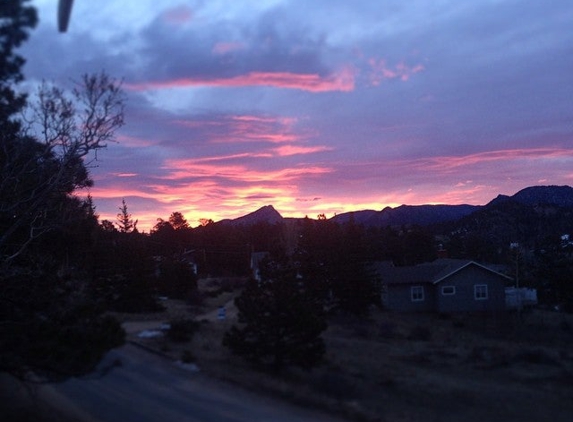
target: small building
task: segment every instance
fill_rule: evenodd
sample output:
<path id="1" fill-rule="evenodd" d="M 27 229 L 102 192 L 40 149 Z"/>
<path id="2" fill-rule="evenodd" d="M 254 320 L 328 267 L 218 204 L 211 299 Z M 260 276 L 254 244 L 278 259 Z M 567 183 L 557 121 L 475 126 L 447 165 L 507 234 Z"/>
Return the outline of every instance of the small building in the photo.
<path id="1" fill-rule="evenodd" d="M 466 312 L 502 311 L 506 309 L 505 289 L 511 278 L 490 268 L 473 261 L 450 259 L 439 259 L 434 262 L 405 267 L 396 267 L 385 264 L 376 265 L 376 270 L 381 280 L 381 297 L 383 305 L 390 310 L 407 312 L 432 311 L 443 313 Z"/>

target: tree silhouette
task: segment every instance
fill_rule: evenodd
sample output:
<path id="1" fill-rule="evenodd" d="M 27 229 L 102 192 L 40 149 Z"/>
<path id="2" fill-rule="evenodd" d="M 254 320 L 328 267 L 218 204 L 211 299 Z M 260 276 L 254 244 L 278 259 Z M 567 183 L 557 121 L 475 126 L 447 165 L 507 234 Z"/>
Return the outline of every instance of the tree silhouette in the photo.
<path id="1" fill-rule="evenodd" d="M 376 274 L 369 270 L 368 259 L 368 250 L 363 229 L 352 222 L 341 225 L 331 221 L 304 219 L 302 228 L 294 258 L 299 266 L 299 274 L 307 283 L 310 292 L 321 300 L 326 310 L 330 312 L 343 312 L 358 315 L 363 315 L 368 313 L 370 305 L 378 303 Z"/>
<path id="2" fill-rule="evenodd" d="M 234 302 L 239 310 L 239 326 L 233 326 L 225 335 L 223 344 L 230 348 L 232 352 L 256 364 L 268 366 L 276 372 L 281 371 L 287 364 L 309 369 L 320 363 L 325 352 L 325 346 L 321 334 L 326 328 L 321 307 L 308 292 L 303 281 L 297 279 L 292 269 L 284 269 L 269 262 L 265 273 L 273 277 L 259 282 L 251 280 L 242 293 Z M 274 266 L 274 269 L 269 271 L 269 266 Z"/>
<path id="3" fill-rule="evenodd" d="M 22 111 L 26 104 L 26 96 L 14 90 L 15 85 L 23 80 L 21 69 L 26 61 L 14 51 L 28 38 L 30 30 L 36 26 L 38 20 L 36 10 L 32 7 L 26 6 L 27 0 L 4 0 L 0 9 L 0 19 L 2 23 L 0 28 L 0 138 L 3 144 L 0 153 L 3 160 L 7 158 L 3 155 L 8 152 L 5 143 L 19 132 L 21 123 L 12 117 Z"/>
<path id="4" fill-rule="evenodd" d="M 0 252 L 9 260 L 14 260 L 41 236 L 68 223 L 59 211 L 61 206 L 77 189 L 91 186 L 93 182 L 90 177 L 86 160 L 90 154 L 106 147 L 107 143 L 114 140 L 115 130 L 123 124 L 123 95 L 119 84 L 102 72 L 100 75 L 85 75 L 71 95 L 59 88 L 45 84 L 41 86 L 35 100 L 31 102 L 20 132 L 3 138 L 0 156 L 1 171 L 0 184 Z M 13 126 L 10 120 L 1 125 Z"/>
<path id="5" fill-rule="evenodd" d="M 99 229 L 91 200 L 83 201 L 74 196 L 74 190 L 92 185 L 86 160 L 90 153 L 98 150 L 114 139 L 115 130 L 123 124 L 123 95 L 119 85 L 105 74 L 84 77 L 72 93 L 53 86 L 42 85 L 34 101 L 27 102 L 26 96 L 17 93 L 16 84 L 23 79 L 21 68 L 25 61 L 13 52 L 27 37 L 37 20 L 35 10 L 28 6 L 26 0 L 2 0 L 0 7 L 0 303 L 0 370 L 23 378 L 58 380 L 90 372 L 108 349 L 123 343 L 124 333 L 117 321 L 104 315 L 97 298 L 92 295 L 88 286 L 94 240 Z M 19 120 L 15 117 L 21 112 L 26 116 Z"/>
<path id="6" fill-rule="evenodd" d="M 170 215 L 169 220 L 169 222 L 175 230 L 181 230 L 188 229 L 189 225 L 182 213 L 178 212 L 174 212 Z"/>
<path id="7" fill-rule="evenodd" d="M 134 221 L 131 214 L 129 213 L 127 205 L 125 199 L 122 199 L 122 206 L 118 208 L 120 211 L 117 215 L 117 224 L 116 222 L 118 228 L 121 233 L 130 233 L 136 230 L 137 220 Z"/>

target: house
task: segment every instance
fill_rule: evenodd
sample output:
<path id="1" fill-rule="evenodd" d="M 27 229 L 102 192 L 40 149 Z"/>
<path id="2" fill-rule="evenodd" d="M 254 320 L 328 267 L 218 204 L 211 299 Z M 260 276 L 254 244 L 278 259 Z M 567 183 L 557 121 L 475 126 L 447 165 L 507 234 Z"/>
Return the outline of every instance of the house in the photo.
<path id="1" fill-rule="evenodd" d="M 433 262 L 407 267 L 394 267 L 384 263 L 374 266 L 381 280 L 383 306 L 390 310 L 410 312 L 423 311 L 433 311 L 443 313 L 464 312 L 499 311 L 506 309 L 505 286 L 513 280 L 507 276 L 474 261 L 450 259 L 439 259 Z"/>

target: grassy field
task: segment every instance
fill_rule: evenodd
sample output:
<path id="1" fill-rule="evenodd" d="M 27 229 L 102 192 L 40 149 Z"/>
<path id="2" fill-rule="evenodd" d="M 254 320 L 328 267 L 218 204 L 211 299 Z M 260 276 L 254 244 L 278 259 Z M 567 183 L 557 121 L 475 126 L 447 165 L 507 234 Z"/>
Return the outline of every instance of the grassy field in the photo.
<path id="1" fill-rule="evenodd" d="M 537 310 L 524 314 L 519 319 L 516 314 L 481 316 L 441 316 L 430 314 L 396 314 L 373 309 L 369 319 L 345 318 L 332 318 L 324 335 L 328 352 L 323 365 L 309 372 L 289 368 L 278 377 L 259 371 L 233 355 L 221 345 L 224 332 L 237 321 L 233 300 L 240 290 L 241 281 L 209 279 L 200 281 L 200 288 L 206 297 L 201 307 L 191 307 L 181 302 L 169 300 L 165 302 L 167 310 L 161 314 L 121 316 L 128 331 L 129 339 L 166 354 L 176 360 L 194 361 L 204 373 L 267 394 L 272 394 L 306 406 L 319 407 L 353 420 L 376 421 L 505 421 L 573 421 L 573 317 L 569 315 Z M 141 339 L 137 335 L 141 330 L 157 328 L 161 323 L 184 318 L 194 318 L 200 321 L 199 329 L 191 341 L 181 343 L 169 341 L 164 337 Z M 225 306 L 227 319 L 223 320 L 217 318 L 219 306 Z"/>

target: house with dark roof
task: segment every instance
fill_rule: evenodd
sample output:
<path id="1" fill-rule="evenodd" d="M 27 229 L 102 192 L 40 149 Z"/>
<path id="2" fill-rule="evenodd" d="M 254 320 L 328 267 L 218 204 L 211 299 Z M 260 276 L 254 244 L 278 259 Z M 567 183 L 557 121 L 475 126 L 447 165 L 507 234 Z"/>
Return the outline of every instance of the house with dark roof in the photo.
<path id="1" fill-rule="evenodd" d="M 473 261 L 450 259 L 439 259 L 433 262 L 407 267 L 397 267 L 382 263 L 376 264 L 375 268 L 381 280 L 381 296 L 382 302 L 386 309 L 397 311 L 412 312 L 433 311 L 443 313 L 466 312 L 502 311 L 506 309 L 505 292 L 505 287 L 512 282 L 511 278 L 499 272 Z"/>

